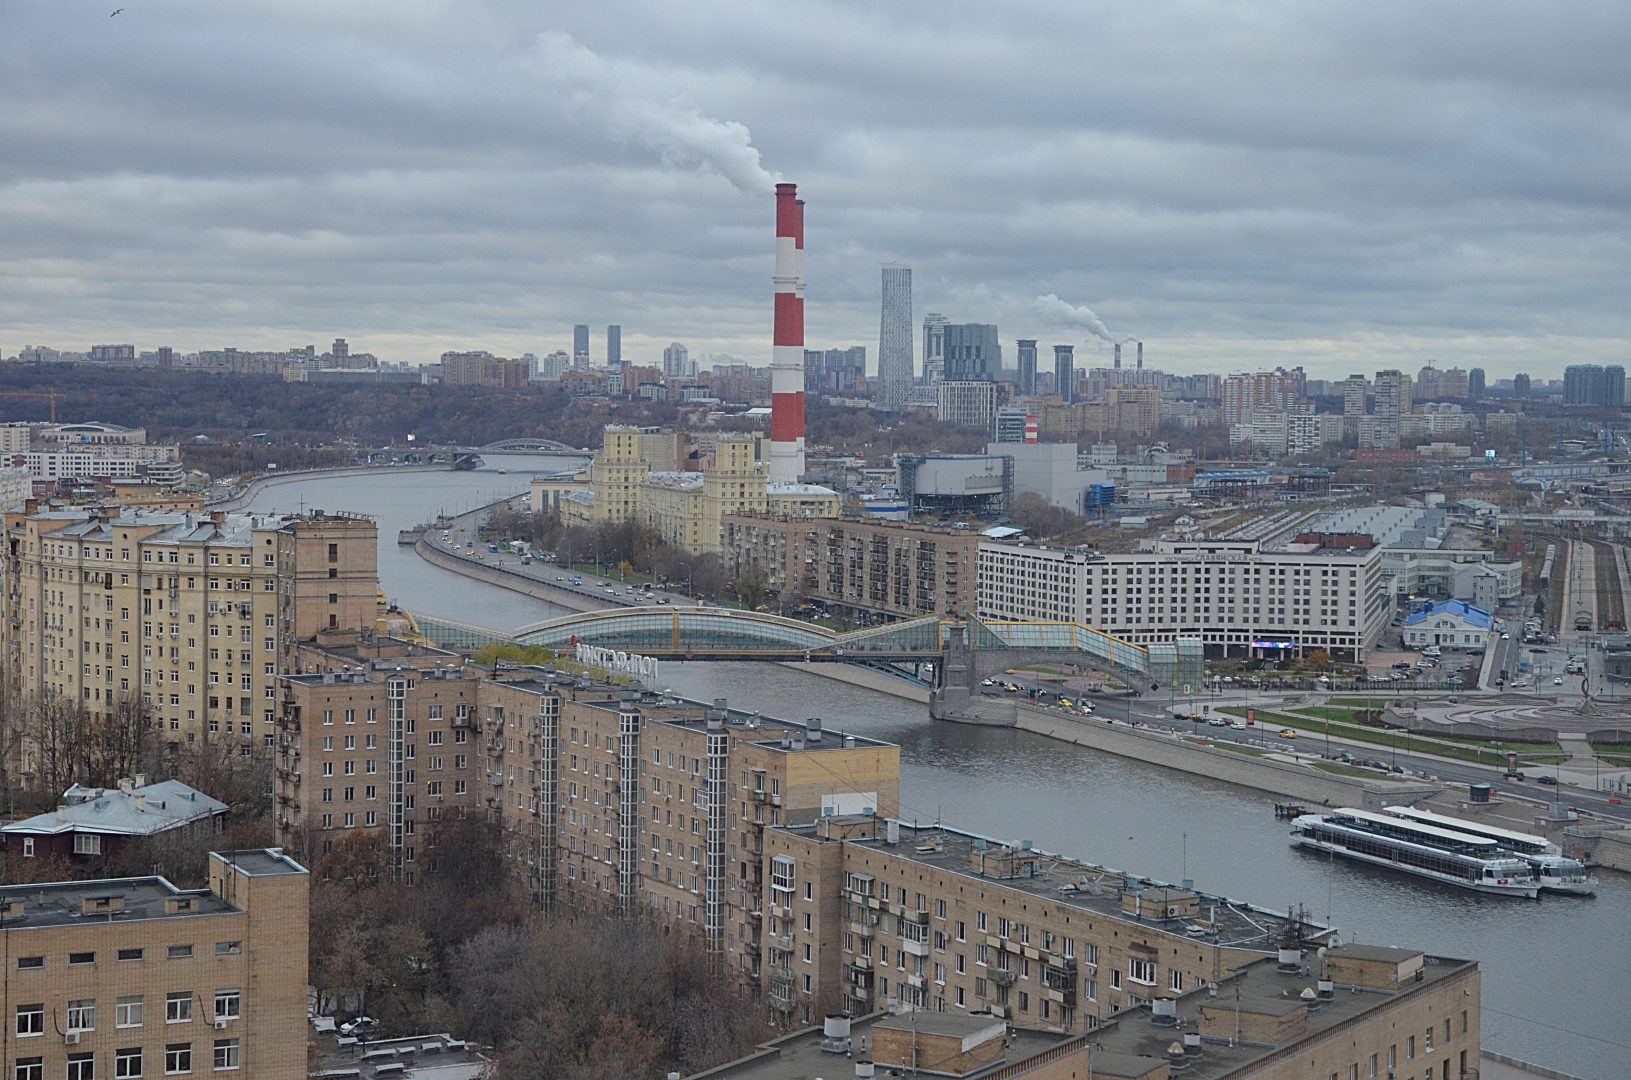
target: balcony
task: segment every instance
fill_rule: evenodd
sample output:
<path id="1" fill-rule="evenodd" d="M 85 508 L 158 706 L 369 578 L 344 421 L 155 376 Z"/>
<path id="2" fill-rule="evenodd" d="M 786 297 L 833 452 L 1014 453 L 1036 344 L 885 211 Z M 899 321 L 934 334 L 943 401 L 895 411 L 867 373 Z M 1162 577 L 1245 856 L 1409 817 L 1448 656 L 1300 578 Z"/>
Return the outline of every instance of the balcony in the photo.
<path id="1" fill-rule="evenodd" d="M 929 942 L 904 939 L 899 944 L 900 951 L 912 955 L 923 957 L 929 956 L 930 948 Z"/>
<path id="2" fill-rule="evenodd" d="M 864 972 L 870 974 L 873 970 L 873 961 L 871 957 L 863 956 L 855 956 L 850 961 L 848 966 L 856 973 Z"/>
<path id="3" fill-rule="evenodd" d="M 1009 986 L 1013 985 L 1017 977 L 1015 972 L 1006 969 L 992 968 L 987 973 L 993 984 L 1000 986 Z"/>

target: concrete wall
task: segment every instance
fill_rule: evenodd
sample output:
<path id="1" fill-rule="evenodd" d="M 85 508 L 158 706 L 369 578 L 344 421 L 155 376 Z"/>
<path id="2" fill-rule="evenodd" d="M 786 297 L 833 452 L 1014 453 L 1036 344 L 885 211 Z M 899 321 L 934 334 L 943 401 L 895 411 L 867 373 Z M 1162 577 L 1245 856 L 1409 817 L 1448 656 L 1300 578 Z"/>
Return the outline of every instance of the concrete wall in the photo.
<path id="1" fill-rule="evenodd" d="M 1562 846 L 1567 854 L 1581 853 L 1587 862 L 1598 866 L 1625 872 L 1631 872 L 1631 830 L 1620 825 L 1587 825 L 1565 827 Z"/>
<path id="2" fill-rule="evenodd" d="M 1273 761 L 1181 741 L 1173 734 L 1132 728 L 1098 719 L 1078 720 L 1012 701 L 996 700 L 976 711 L 965 711 L 940 718 L 961 722 L 1010 726 L 1066 742 L 1314 804 L 1328 801 L 1331 806 L 1378 807 L 1402 801 L 1409 802 L 1439 792 L 1441 784 L 1404 784 L 1343 777 L 1320 772 L 1310 767 Z"/>

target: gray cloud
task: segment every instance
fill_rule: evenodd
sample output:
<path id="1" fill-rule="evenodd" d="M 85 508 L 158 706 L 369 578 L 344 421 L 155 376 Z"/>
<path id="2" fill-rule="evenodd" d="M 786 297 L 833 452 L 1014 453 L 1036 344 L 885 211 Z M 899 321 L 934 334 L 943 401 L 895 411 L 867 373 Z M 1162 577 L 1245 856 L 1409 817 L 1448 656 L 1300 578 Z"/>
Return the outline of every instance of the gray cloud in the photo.
<path id="1" fill-rule="evenodd" d="M 649 360 L 670 339 L 762 362 L 769 353 L 770 202 L 753 194 L 783 174 L 807 197 L 809 343 L 876 345 L 878 264 L 899 259 L 916 268 L 917 310 L 1000 324 L 1005 338 L 1097 332 L 1038 309 L 1038 296 L 1067 297 L 1119 332 L 1136 327 L 1150 363 L 1190 371 L 1302 362 L 1321 375 L 1430 361 L 1546 371 L 1576 360 L 1623 360 L 1630 329 L 1622 298 L 1631 263 L 1624 175 L 1631 156 L 1631 84 L 1618 45 L 1631 35 L 1631 8 L 1603 2 L 1553 6 L 1294 4 L 1031 5 L 1024 13 L 960 0 L 868 6 L 817 0 L 793 7 L 723 0 L 704 6 L 567 3 L 544 11 L 518 0 L 241 0 L 144 0 L 120 17 L 52 0 L 12 0 L 0 22 L 0 233 L 0 351 L 27 343 L 279 347 L 341 335 L 392 359 L 426 360 L 455 345 L 545 351 L 564 345 L 573 321 L 623 323 L 626 354 Z"/>

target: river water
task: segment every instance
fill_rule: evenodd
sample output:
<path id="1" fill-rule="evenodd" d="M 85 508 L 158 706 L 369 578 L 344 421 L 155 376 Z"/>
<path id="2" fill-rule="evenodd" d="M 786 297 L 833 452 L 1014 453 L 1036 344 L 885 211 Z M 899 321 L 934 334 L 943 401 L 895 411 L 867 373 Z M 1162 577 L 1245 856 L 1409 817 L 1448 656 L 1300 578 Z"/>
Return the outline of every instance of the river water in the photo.
<path id="1" fill-rule="evenodd" d="M 1631 878 L 1608 874 L 1595 898 L 1547 897 L 1535 902 L 1488 898 L 1292 849 L 1266 795 L 1010 730 L 930 723 L 922 706 L 778 665 L 694 663 L 664 665 L 662 683 L 682 693 L 791 718 L 819 714 L 834 726 L 902 746 L 902 816 L 1019 840 L 1110 866 L 1175 881 L 1189 877 L 1204 889 L 1282 910 L 1302 903 L 1315 919 L 1339 927 L 1344 940 L 1422 948 L 1443 955 L 1477 959 L 1483 964 L 1484 1046 L 1590 1080 L 1624 1080 L 1631 1068 Z M 559 469 L 554 459 L 488 456 L 485 468 L 469 473 L 390 473 L 290 482 L 260 491 L 250 508 L 259 512 L 316 508 L 361 512 L 378 518 L 382 587 L 403 607 L 497 628 L 510 629 L 566 613 L 558 607 L 430 566 L 396 541 L 397 532 L 442 511 L 455 514 L 522 491 L 531 472 Z"/>

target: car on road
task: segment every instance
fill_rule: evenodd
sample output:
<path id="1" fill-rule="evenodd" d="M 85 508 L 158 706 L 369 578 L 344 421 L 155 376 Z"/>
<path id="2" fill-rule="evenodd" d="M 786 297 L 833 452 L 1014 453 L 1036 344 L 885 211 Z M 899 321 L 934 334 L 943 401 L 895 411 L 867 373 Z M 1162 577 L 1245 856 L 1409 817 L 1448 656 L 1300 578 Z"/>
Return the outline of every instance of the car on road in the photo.
<path id="1" fill-rule="evenodd" d="M 1002 685 L 1005 692 L 1011 692 L 1009 693 L 1019 692 L 1021 688 L 1016 684 L 1009 682 Z"/>
<path id="2" fill-rule="evenodd" d="M 1209 726 L 1220 727 L 1229 727 L 1229 722 L 1221 718 L 1213 718 L 1207 721 Z"/>
<path id="3" fill-rule="evenodd" d="M 1508 770 L 1503 773 L 1503 778 L 1516 781 L 1521 782 L 1525 779 L 1524 772 L 1516 770 Z"/>
<path id="4" fill-rule="evenodd" d="M 1564 681 L 1563 676 L 1559 675 L 1552 678 L 1552 685 L 1557 686 L 1562 686 Z"/>
<path id="5" fill-rule="evenodd" d="M 669 598 L 665 597 L 659 597 L 656 602 L 660 605 L 666 605 L 670 604 Z"/>
<path id="6" fill-rule="evenodd" d="M 1070 708 L 1074 707 L 1075 703 L 1073 700 L 1067 697 L 1059 697 L 1057 700 L 1057 706 L 1065 708 Z"/>
<path id="7" fill-rule="evenodd" d="M 1236 720 L 1231 720 L 1227 722 L 1229 728 L 1235 730 L 1245 730 L 1246 726 L 1244 722 Z"/>
<path id="8" fill-rule="evenodd" d="M 1509 640 L 1511 635 L 1507 632 L 1503 632 L 1500 636 L 1501 640 Z"/>
<path id="9" fill-rule="evenodd" d="M 367 1016 L 359 1016 L 339 1026 L 338 1030 L 340 1035 L 348 1037 L 371 1033 L 377 1026 L 377 1021 Z"/>
<path id="10" fill-rule="evenodd" d="M 1298 734 L 1294 729 L 1284 728 L 1277 733 L 1277 737 L 1282 739 L 1293 740 L 1297 738 Z"/>
<path id="11" fill-rule="evenodd" d="M 991 687 L 996 685 L 996 680 L 993 678 L 987 678 L 981 681 L 982 687 Z"/>
<path id="12" fill-rule="evenodd" d="M 1538 775 L 1536 782 L 1539 784 L 1549 786 L 1555 786 L 1559 783 L 1557 777 L 1552 775 Z"/>

